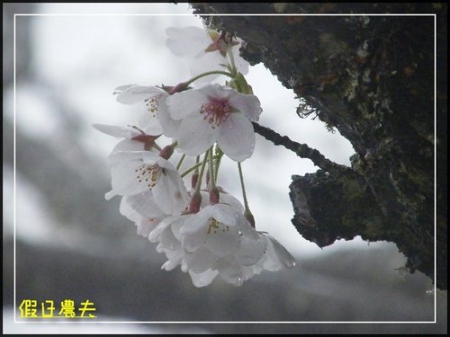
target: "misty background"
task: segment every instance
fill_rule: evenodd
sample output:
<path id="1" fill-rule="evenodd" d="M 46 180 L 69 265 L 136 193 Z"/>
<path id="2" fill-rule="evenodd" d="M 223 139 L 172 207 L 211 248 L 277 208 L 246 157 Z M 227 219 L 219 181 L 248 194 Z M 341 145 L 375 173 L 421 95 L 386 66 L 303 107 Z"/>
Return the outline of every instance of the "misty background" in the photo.
<path id="1" fill-rule="evenodd" d="M 296 268 L 273 273 L 264 272 L 236 288 L 218 280 L 208 287 L 199 289 L 193 286 L 189 276 L 178 268 L 168 273 L 160 269 L 166 258 L 155 251 L 155 245 L 137 234 L 135 225 L 119 214 L 119 197 L 106 202 L 104 195 L 110 188 L 110 175 L 107 157 L 118 140 L 92 129 L 94 123 L 125 125 L 135 123 L 141 112 L 138 108 L 117 103 L 112 93 L 117 86 L 134 83 L 145 85 L 172 85 L 190 78 L 187 64 L 172 54 L 165 45 L 165 29 L 170 26 L 202 26 L 201 18 L 195 17 L 187 4 L 3 4 L 3 260 L 4 333 L 280 333 L 443 333 L 447 327 L 447 292 L 434 292 L 431 280 L 419 272 L 409 274 L 401 271 L 406 259 L 391 242 L 367 243 L 358 238 L 351 241 L 341 241 L 322 249 L 302 238 L 291 224 L 293 213 L 288 193 L 292 175 L 317 171 L 312 163 L 270 143 L 258 136 L 254 155 L 243 166 L 250 206 L 255 217 L 258 230 L 267 231 L 288 249 L 299 262 Z M 337 133 L 330 133 L 319 120 L 299 118 L 295 112 L 298 104 L 292 91 L 283 87 L 269 71 L 261 64 L 251 68 L 247 78 L 261 102 L 263 110 L 259 123 L 293 139 L 317 149 L 330 159 L 344 165 L 350 165 L 349 157 L 353 154 L 351 144 Z M 14 313 L 23 299 L 54 300 L 56 304 L 68 297 L 79 302 L 89 299 L 96 304 L 98 319 L 89 323 L 59 321 L 14 323 Z M 231 161 L 224 160 L 219 183 L 242 201 L 236 168 Z M 14 201 L 14 176 L 16 197 Z"/>

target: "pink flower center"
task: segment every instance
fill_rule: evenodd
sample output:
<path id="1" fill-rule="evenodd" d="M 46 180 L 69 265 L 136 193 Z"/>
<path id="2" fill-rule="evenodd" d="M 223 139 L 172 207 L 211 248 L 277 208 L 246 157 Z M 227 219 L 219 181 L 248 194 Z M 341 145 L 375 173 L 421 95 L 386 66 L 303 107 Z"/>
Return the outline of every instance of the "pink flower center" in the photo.
<path id="1" fill-rule="evenodd" d="M 200 111 L 201 114 L 204 114 L 204 119 L 210 123 L 213 129 L 221 124 L 221 123 L 225 122 L 231 112 L 231 107 L 228 103 L 228 99 L 224 98 L 209 98 L 209 102 L 202 105 Z"/>

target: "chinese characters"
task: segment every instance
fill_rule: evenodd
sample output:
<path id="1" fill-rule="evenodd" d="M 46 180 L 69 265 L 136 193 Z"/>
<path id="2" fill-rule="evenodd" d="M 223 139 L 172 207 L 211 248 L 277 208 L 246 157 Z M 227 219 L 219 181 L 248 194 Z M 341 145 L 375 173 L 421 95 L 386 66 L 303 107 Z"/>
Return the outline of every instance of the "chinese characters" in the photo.
<path id="1" fill-rule="evenodd" d="M 19 306 L 20 317 L 23 318 L 94 318 L 98 317 L 94 314 L 97 310 L 93 303 L 88 299 L 78 304 L 73 299 L 65 299 L 59 303 L 59 307 L 55 307 L 55 300 L 45 300 L 41 302 L 33 299 L 24 299 Z"/>

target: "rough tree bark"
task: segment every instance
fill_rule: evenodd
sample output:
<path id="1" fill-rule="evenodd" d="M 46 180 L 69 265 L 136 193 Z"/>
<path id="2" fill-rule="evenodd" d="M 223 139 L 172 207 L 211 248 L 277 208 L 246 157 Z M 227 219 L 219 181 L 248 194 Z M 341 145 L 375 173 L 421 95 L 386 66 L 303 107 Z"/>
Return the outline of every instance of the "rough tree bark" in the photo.
<path id="1" fill-rule="evenodd" d="M 295 214 L 292 222 L 301 235 L 321 247 L 329 245 L 338 239 L 351 239 L 358 235 L 369 241 L 383 240 L 397 243 L 398 249 L 408 257 L 406 267 L 411 273 L 418 269 L 434 280 L 435 264 L 435 228 L 437 241 L 437 288 L 447 289 L 447 169 L 446 164 L 447 144 L 447 5 L 442 3 L 417 4 L 257 3 L 193 3 L 194 14 L 200 15 L 209 26 L 235 34 L 245 41 L 240 54 L 253 65 L 262 62 L 279 80 L 285 87 L 290 88 L 312 108 L 306 111 L 299 105 L 298 115 L 315 114 L 331 129 L 336 129 L 352 143 L 356 153 L 351 159 L 351 168 L 331 163 L 319 153 L 279 135 L 267 128 L 254 124 L 256 132 L 278 145 L 282 145 L 305 158 L 309 158 L 320 168 L 316 173 L 293 177 L 290 187 L 290 194 Z M 288 13 L 305 14 L 394 13 L 411 15 L 295 16 Z M 264 13 L 281 14 L 276 16 L 209 16 L 209 14 L 225 14 Z M 280 117 L 292 118 L 293 111 L 280 111 Z M 437 83 L 435 79 L 435 58 L 437 62 Z"/>

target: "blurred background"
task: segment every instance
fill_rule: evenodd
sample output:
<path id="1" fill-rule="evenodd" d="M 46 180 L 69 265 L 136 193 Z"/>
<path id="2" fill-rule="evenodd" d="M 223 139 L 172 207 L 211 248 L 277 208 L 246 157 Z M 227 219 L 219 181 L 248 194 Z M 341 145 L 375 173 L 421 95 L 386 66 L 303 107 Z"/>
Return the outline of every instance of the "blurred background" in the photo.
<path id="1" fill-rule="evenodd" d="M 294 269 L 274 273 L 264 272 L 236 288 L 217 280 L 209 287 L 198 289 L 193 286 L 189 276 L 178 269 L 168 272 L 159 269 L 166 259 L 155 251 L 155 245 L 137 234 L 134 224 L 119 214 L 119 197 L 106 202 L 104 195 L 110 188 L 110 175 L 107 157 L 118 140 L 92 129 L 94 123 L 124 125 L 136 123 L 141 110 L 137 107 L 118 104 L 112 94 L 116 87 L 127 84 L 156 85 L 173 85 L 190 78 L 187 63 L 171 54 L 165 44 L 165 29 L 169 27 L 202 26 L 202 20 L 194 15 L 187 4 L 23 4 L 3 4 L 3 296 L 3 328 L 5 333 L 290 333 L 444 333 L 447 328 L 447 292 L 435 291 L 431 280 L 420 273 L 408 274 L 401 270 L 406 260 L 394 244 L 385 242 L 341 241 L 322 249 L 302 238 L 291 224 L 293 213 L 288 193 L 292 174 L 300 175 L 318 170 L 312 163 L 270 143 L 258 136 L 254 156 L 243 163 L 249 202 L 259 230 L 269 232 L 295 256 L 299 263 Z M 319 120 L 299 118 L 295 112 L 298 104 L 292 91 L 283 87 L 269 71 L 260 64 L 251 68 L 247 78 L 263 107 L 260 123 L 293 140 L 317 149 L 330 159 L 344 165 L 350 165 L 349 157 L 354 153 L 351 144 L 337 133 L 330 133 Z M 14 314 L 23 299 L 60 302 L 69 298 L 81 303 L 87 299 L 95 303 L 97 319 L 88 323 L 68 321 L 14 322 Z M 242 201 L 237 170 L 231 161 L 224 160 L 218 183 Z"/>

